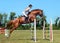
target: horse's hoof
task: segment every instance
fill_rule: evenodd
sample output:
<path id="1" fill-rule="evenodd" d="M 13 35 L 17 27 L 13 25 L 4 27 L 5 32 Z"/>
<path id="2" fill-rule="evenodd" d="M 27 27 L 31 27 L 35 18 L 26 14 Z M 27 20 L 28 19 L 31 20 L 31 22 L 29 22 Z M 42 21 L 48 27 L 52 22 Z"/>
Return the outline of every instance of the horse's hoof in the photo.
<path id="1" fill-rule="evenodd" d="M 10 36 L 10 34 L 5 34 L 5 37 L 9 38 Z"/>

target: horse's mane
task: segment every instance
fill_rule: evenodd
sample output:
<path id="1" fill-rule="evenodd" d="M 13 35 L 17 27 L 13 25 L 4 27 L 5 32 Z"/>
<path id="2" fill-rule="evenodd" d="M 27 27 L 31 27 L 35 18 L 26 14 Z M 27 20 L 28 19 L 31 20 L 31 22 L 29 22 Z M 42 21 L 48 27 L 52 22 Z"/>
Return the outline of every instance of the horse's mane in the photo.
<path id="1" fill-rule="evenodd" d="M 35 10 L 31 10 L 31 12 L 33 11 L 37 11 L 42 9 L 33 9 Z"/>
<path id="2" fill-rule="evenodd" d="M 43 11 L 40 9 L 34 9 L 30 11 L 27 15 L 29 15 L 31 12 L 36 11 Z"/>

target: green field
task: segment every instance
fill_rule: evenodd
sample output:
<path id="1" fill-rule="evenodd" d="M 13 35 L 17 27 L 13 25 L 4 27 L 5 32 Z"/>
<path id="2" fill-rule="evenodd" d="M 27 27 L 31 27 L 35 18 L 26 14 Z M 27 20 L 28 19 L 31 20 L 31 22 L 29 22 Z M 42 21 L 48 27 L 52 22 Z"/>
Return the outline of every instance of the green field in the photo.
<path id="1" fill-rule="evenodd" d="M 7 39 L 4 35 L 5 34 L 0 34 L 0 43 L 34 43 L 33 39 L 32 41 L 31 38 L 31 31 L 29 30 L 15 30 L 11 35 L 11 37 Z M 35 43 L 50 43 L 49 36 L 49 32 L 50 31 L 46 30 L 46 36 L 47 34 L 46 39 L 47 40 L 43 40 L 42 36 L 43 36 L 42 30 L 37 30 L 37 42 Z M 60 30 L 54 30 L 53 32 L 53 36 L 54 38 L 53 43 L 60 43 Z M 32 36 L 33 36 L 33 35 L 32 34 Z"/>

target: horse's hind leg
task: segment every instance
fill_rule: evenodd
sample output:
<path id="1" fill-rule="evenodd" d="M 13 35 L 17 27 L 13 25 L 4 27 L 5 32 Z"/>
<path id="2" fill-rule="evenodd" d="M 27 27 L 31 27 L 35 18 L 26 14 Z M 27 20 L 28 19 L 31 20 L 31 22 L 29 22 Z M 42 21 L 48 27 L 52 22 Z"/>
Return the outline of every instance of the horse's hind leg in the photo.
<path id="1" fill-rule="evenodd" d="M 19 23 L 15 23 L 13 27 L 10 31 L 10 34 L 18 27 Z"/>
<path id="2" fill-rule="evenodd" d="M 9 29 L 10 29 L 10 28 L 12 24 L 12 22 L 10 22 L 8 23 L 6 28 Z"/>

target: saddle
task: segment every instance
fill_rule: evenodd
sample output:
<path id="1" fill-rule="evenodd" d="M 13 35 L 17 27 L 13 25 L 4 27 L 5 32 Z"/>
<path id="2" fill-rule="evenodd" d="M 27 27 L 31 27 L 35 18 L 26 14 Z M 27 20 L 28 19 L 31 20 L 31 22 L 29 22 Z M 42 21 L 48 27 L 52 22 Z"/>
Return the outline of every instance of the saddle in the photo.
<path id="1" fill-rule="evenodd" d="M 25 21 L 28 22 L 29 17 L 26 17 L 25 15 Z M 26 15 L 28 15 L 32 12 L 28 12 L 28 14 Z"/>
<path id="2" fill-rule="evenodd" d="M 29 22 L 28 19 L 30 18 L 25 16 L 25 15 L 21 15 L 21 17 L 25 17 L 25 21 L 28 22 Z M 31 13 L 30 11 L 27 15 L 27 16 Z"/>
<path id="3" fill-rule="evenodd" d="M 28 22 L 28 18 L 30 17 L 26 17 L 25 15 L 25 21 Z"/>

